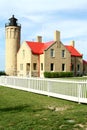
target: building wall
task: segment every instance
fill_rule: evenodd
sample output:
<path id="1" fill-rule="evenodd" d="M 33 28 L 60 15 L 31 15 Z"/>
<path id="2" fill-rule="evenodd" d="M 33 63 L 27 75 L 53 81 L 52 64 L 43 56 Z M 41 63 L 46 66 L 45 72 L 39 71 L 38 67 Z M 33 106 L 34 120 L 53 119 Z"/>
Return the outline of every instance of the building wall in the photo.
<path id="1" fill-rule="evenodd" d="M 22 45 L 17 55 L 17 70 L 18 76 L 27 76 L 32 77 L 30 76 L 38 77 L 39 75 L 39 64 L 40 60 L 39 62 L 39 56 L 35 54 L 33 54 L 31 50 L 25 41 L 23 44 L 22 42 Z"/>
<path id="2" fill-rule="evenodd" d="M 29 47 L 27 46 L 26 42 L 23 42 L 21 47 L 20 48 L 19 52 L 18 50 L 17 59 L 17 75 L 20 76 L 27 76 L 31 75 L 31 51 Z M 26 66 L 29 65 L 28 67 Z M 28 69 L 27 70 L 27 68 L 28 68 Z"/>
<path id="3" fill-rule="evenodd" d="M 53 63 L 54 65 L 54 70 L 52 71 L 56 72 L 62 72 L 60 71 L 70 72 L 71 58 L 71 56 L 69 52 L 61 42 L 55 42 L 50 48 L 46 50 L 44 56 L 45 54 L 44 59 L 45 61 L 44 65 L 45 63 L 44 67 L 44 71 L 49 71 L 50 72 L 51 71 L 50 68 L 50 64 Z M 51 49 L 54 49 L 55 50 L 54 54 L 55 52 L 54 57 L 51 57 L 50 53 Z M 65 52 L 65 56 L 63 58 L 62 55 L 62 50 L 66 51 Z M 65 68 L 63 71 L 62 68 L 62 64 L 65 64 Z"/>
<path id="4" fill-rule="evenodd" d="M 71 61 L 72 67 L 73 65 L 73 70 L 71 68 L 72 73 L 73 71 L 74 73 L 75 76 L 80 75 L 84 74 L 83 73 L 83 61 L 82 57 L 76 57 L 72 56 Z"/>
<path id="5" fill-rule="evenodd" d="M 83 63 L 83 74 L 86 75 L 87 75 L 87 63 Z"/>

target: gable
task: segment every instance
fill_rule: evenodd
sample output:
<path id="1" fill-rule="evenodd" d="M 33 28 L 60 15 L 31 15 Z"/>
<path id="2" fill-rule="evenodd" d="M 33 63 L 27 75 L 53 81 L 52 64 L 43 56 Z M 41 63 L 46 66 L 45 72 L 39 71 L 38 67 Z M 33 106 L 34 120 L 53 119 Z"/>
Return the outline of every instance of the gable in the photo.
<path id="1" fill-rule="evenodd" d="M 26 58 L 28 54 L 29 56 L 31 53 L 31 49 L 29 48 L 28 47 L 26 43 L 27 42 L 23 42 L 17 54 L 17 57 L 21 57 L 19 58 L 23 57 L 23 50 L 26 54 Z"/>

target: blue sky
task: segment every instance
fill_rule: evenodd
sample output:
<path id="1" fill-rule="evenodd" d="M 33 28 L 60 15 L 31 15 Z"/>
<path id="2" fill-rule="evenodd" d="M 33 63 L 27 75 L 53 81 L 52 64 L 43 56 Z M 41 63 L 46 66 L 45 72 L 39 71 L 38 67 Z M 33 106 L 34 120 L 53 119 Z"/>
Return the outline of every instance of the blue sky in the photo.
<path id="1" fill-rule="evenodd" d="M 75 46 L 83 55 L 83 57 L 86 61 L 87 59 L 87 0 L 14 0 L 0 0 L 0 53 L 0 62 L 1 62 L 0 66 L 0 70 L 4 70 L 5 68 L 5 23 L 8 23 L 8 19 L 14 14 L 18 21 L 21 25 L 22 26 L 21 31 L 21 43 L 26 40 L 36 40 L 36 36 L 39 35 L 40 35 L 44 38 L 43 39 L 44 42 L 53 40 L 54 38 L 54 32 L 55 30 L 59 30 L 61 33 L 61 41 L 65 44 L 69 45 L 70 41 L 74 40 L 75 42 Z"/>

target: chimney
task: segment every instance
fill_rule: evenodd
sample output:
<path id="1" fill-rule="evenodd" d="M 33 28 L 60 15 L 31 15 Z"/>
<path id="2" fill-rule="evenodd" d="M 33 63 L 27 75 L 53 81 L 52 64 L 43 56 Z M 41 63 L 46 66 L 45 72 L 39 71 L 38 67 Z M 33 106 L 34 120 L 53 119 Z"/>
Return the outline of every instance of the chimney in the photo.
<path id="1" fill-rule="evenodd" d="M 56 30 L 54 33 L 54 41 L 60 41 L 60 32 Z"/>
<path id="2" fill-rule="evenodd" d="M 70 42 L 70 45 L 73 47 L 75 47 L 75 41 L 74 40 Z"/>
<path id="3" fill-rule="evenodd" d="M 42 36 L 37 36 L 37 42 L 42 42 Z"/>

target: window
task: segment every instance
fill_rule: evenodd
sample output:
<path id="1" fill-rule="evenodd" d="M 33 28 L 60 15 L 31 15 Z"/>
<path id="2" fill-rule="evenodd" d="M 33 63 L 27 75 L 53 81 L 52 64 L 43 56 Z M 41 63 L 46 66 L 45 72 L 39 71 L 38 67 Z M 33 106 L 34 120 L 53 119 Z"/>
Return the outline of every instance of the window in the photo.
<path id="1" fill-rule="evenodd" d="M 23 70 L 23 64 L 20 64 L 20 70 Z"/>
<path id="2" fill-rule="evenodd" d="M 62 71 L 65 71 L 65 64 L 62 64 Z"/>
<path id="3" fill-rule="evenodd" d="M 43 63 L 41 63 L 41 69 L 43 72 Z"/>
<path id="4" fill-rule="evenodd" d="M 33 63 L 33 70 L 37 70 L 37 64 L 35 63 Z"/>
<path id="5" fill-rule="evenodd" d="M 25 50 L 23 50 L 22 54 L 23 52 L 23 58 L 25 58 Z"/>
<path id="6" fill-rule="evenodd" d="M 26 66 L 26 71 L 30 71 L 30 63 L 27 63 Z"/>
<path id="7" fill-rule="evenodd" d="M 74 71 L 74 64 L 72 64 L 71 67 L 71 71 Z"/>
<path id="8" fill-rule="evenodd" d="M 29 76 L 30 72 L 30 63 L 26 63 L 26 76 Z"/>
<path id="9" fill-rule="evenodd" d="M 62 50 L 62 58 L 66 57 L 65 56 L 65 50 Z"/>
<path id="10" fill-rule="evenodd" d="M 51 49 L 50 52 L 51 57 L 55 57 L 55 53 L 54 49 Z"/>
<path id="11" fill-rule="evenodd" d="M 50 66 L 50 70 L 53 71 L 54 71 L 54 63 L 51 63 Z"/>
<path id="12" fill-rule="evenodd" d="M 77 71 L 80 71 L 80 65 L 78 63 L 77 67 Z"/>

